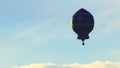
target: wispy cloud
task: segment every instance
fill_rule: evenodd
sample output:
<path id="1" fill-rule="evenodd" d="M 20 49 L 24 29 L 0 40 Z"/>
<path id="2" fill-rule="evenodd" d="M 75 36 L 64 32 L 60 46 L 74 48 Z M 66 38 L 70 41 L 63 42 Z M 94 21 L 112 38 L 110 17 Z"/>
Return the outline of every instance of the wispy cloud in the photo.
<path id="1" fill-rule="evenodd" d="M 10 40 L 9 46 L 10 44 L 13 45 L 21 44 L 28 45 L 32 45 L 30 44 L 35 45 L 42 45 L 46 44 L 51 41 L 56 40 L 58 38 L 64 38 L 64 39 L 68 37 L 69 36 L 70 38 L 70 35 L 67 34 L 71 31 L 67 28 L 70 28 L 70 25 L 63 24 L 59 24 L 59 25 L 54 23 L 48 22 L 50 23 L 41 24 L 33 26 L 28 27 L 24 29 L 20 30 L 16 32 L 15 32 L 8 37 L 9 42 Z"/>
<path id="2" fill-rule="evenodd" d="M 61 64 L 48 63 L 44 64 L 46 63 L 42 64 L 32 64 L 20 66 L 15 66 L 11 68 L 120 68 L 120 62 L 116 62 L 104 61 L 106 62 L 95 61 L 95 62 L 87 64 L 74 63 L 72 64 L 65 64 L 59 65 Z"/>
<path id="3" fill-rule="evenodd" d="M 120 20 L 116 20 L 109 22 L 104 28 L 103 26 L 101 33 L 102 31 L 102 34 L 106 36 L 106 35 L 115 34 L 118 32 L 119 32 L 120 26 Z"/>

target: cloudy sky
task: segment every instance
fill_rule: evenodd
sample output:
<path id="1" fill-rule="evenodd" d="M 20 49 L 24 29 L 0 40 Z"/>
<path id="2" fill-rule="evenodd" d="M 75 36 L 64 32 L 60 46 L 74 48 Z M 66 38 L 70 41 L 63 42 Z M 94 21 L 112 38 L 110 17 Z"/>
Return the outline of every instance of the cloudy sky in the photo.
<path id="1" fill-rule="evenodd" d="M 120 37 L 119 38 L 120 32 L 120 1 L 118 0 L 68 0 L 70 1 L 64 0 L 0 0 L 0 68 L 97 68 L 101 67 L 104 68 L 120 68 Z M 90 39 L 86 40 L 85 43 L 87 45 L 83 46 L 81 44 L 81 40 L 77 40 L 77 36 L 73 31 L 70 23 L 72 16 L 76 11 L 80 9 L 80 8 L 84 8 L 93 14 L 95 21 L 95 25 L 94 29 L 90 34 Z"/>

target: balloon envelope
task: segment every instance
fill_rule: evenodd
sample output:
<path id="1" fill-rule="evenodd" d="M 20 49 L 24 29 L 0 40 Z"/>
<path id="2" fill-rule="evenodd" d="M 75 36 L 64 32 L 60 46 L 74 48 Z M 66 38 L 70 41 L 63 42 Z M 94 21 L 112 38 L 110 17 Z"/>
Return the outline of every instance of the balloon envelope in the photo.
<path id="1" fill-rule="evenodd" d="M 89 36 L 88 36 L 91 31 L 93 30 L 94 24 L 94 19 L 91 13 L 86 10 L 82 8 L 83 9 L 81 9 L 74 14 L 72 18 L 72 27 L 74 32 L 78 35 L 78 39 L 81 39 L 83 41 L 84 41 L 84 40 L 89 38 Z M 84 44 L 85 43 L 83 43 L 83 44 Z"/>

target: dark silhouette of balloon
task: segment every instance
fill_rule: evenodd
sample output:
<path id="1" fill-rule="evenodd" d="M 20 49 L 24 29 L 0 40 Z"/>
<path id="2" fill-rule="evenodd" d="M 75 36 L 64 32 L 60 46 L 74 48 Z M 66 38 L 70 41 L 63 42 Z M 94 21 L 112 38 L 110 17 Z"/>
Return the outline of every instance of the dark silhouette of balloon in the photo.
<path id="1" fill-rule="evenodd" d="M 83 43 L 82 43 L 84 46 L 84 41 L 85 39 L 89 39 L 89 36 L 88 36 L 91 31 L 93 30 L 94 24 L 94 19 L 92 15 L 90 14 L 92 13 L 90 13 L 86 10 L 82 8 L 74 14 L 72 18 L 72 27 L 74 32 L 78 35 L 78 39 L 81 39 Z"/>

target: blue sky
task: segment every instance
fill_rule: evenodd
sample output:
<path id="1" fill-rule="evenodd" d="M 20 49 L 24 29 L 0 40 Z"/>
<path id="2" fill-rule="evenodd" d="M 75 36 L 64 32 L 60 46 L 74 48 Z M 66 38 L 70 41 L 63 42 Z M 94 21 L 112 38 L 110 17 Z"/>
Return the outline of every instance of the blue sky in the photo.
<path id="1" fill-rule="evenodd" d="M 0 0 L 0 68 L 9 68 L 15 66 L 21 66 L 29 64 L 42 63 L 49 63 L 49 62 L 57 64 L 64 64 L 79 63 L 86 64 L 91 63 L 95 61 L 103 61 L 120 62 L 120 53 L 119 55 L 120 49 L 120 41 L 119 43 L 120 37 L 119 39 L 120 30 L 119 32 L 120 26 L 120 9 L 119 0 L 105 0 L 107 1 L 101 0 L 71 0 L 67 1 L 63 0 L 15 0 Z M 77 40 L 77 36 L 73 31 L 70 23 L 72 16 L 76 11 L 80 9 L 80 8 L 84 8 L 93 14 L 95 21 L 95 25 L 94 29 L 90 34 L 90 39 L 86 40 L 85 42 L 86 46 L 82 46 L 81 44 L 81 40 Z"/>

